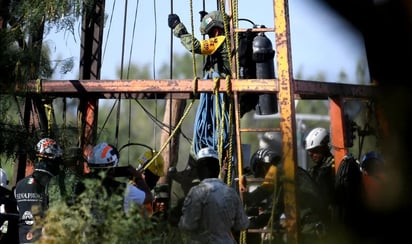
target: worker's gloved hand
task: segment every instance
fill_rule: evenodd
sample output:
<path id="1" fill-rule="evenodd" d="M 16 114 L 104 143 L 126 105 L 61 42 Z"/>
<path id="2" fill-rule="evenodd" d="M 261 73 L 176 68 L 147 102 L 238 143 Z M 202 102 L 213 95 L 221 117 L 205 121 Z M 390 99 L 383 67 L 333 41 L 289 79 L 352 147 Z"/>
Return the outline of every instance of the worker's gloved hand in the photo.
<path id="1" fill-rule="evenodd" d="M 203 10 L 199 12 L 200 16 L 200 21 L 202 21 L 204 16 L 205 16 L 209 13 Z"/>
<path id="2" fill-rule="evenodd" d="M 179 16 L 175 14 L 169 14 L 168 19 L 168 26 L 173 29 L 180 23 L 181 23 Z"/>

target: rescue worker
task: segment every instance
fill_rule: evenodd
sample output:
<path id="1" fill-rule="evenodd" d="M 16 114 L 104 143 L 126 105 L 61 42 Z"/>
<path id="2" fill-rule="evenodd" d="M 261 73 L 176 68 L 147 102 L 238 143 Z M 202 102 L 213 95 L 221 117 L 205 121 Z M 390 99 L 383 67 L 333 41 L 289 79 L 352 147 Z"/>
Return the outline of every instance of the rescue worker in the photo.
<path id="1" fill-rule="evenodd" d="M 62 164 L 62 155 L 63 151 L 59 144 L 54 139 L 48 138 L 42 138 L 36 145 L 35 149 L 37 158 L 34 163 L 34 172 L 30 175 L 18 181 L 15 188 L 15 196 L 19 213 L 19 237 L 20 243 L 33 243 L 38 240 L 41 236 L 42 227 L 40 221 L 45 217 L 44 214 L 48 207 L 48 203 L 47 188 L 51 178 L 58 174 L 60 165 Z"/>
<path id="2" fill-rule="evenodd" d="M 201 21 L 200 32 L 204 35 L 208 35 L 209 39 L 199 40 L 188 33 L 186 28 L 177 14 L 169 14 L 168 19 L 168 25 L 173 31 L 174 35 L 180 39 L 182 45 L 189 51 L 198 54 L 205 55 L 206 60 L 203 69 L 204 74 L 204 79 L 227 78 L 231 77 L 231 68 L 229 62 L 229 55 L 224 28 L 224 20 L 229 20 L 229 16 L 223 14 L 219 11 L 213 11 L 209 13 L 203 12 Z M 198 151 L 204 147 L 210 147 L 217 151 L 218 140 L 215 135 L 223 131 L 222 140 L 223 150 L 222 155 L 226 155 L 226 150 L 229 145 L 229 134 L 230 130 L 229 121 L 230 97 L 223 93 L 218 96 L 208 93 L 201 93 L 199 99 L 199 106 L 198 106 L 195 120 L 192 145 L 192 156 L 196 157 Z M 221 117 L 224 123 L 216 121 L 216 117 Z M 223 128 L 216 129 L 222 124 Z M 214 113 L 223 113 L 218 116 Z"/>
<path id="3" fill-rule="evenodd" d="M 116 147 L 106 142 L 102 142 L 94 146 L 88 161 L 88 167 L 90 168 L 90 172 L 86 178 L 98 180 L 103 189 L 97 189 L 95 192 L 98 199 L 102 197 L 107 198 L 102 201 L 114 199 L 120 202 L 112 204 L 115 206 L 123 209 L 124 211 L 128 212 L 132 203 L 135 203 L 139 205 L 146 202 L 152 202 L 153 198 L 147 185 L 146 185 L 142 176 L 136 169 L 131 166 L 127 167 L 127 171 L 125 176 L 130 180 L 126 183 L 116 180 L 116 169 L 118 165 L 120 157 L 119 153 Z M 104 218 L 104 216 L 96 216 L 100 218 Z M 103 219 L 99 221 L 104 221 Z"/>
<path id="4" fill-rule="evenodd" d="M 16 201 L 13 194 L 12 190 L 8 189 L 8 182 L 9 184 L 8 177 L 6 171 L 2 168 L 0 168 L 0 243 L 11 243 L 9 244 L 19 243 L 18 226 L 18 213 L 16 205 Z"/>
<path id="5" fill-rule="evenodd" d="M 154 189 L 160 177 L 164 176 L 163 166 L 164 164 L 164 160 L 162 156 L 160 155 L 149 165 L 147 166 L 147 165 L 157 153 L 155 150 L 150 150 L 141 154 L 138 159 L 137 162 L 138 163 L 137 170 L 143 170 L 143 171 L 145 175 L 145 180 L 150 189 Z M 144 169 L 146 167 L 148 168 Z"/>
<path id="6" fill-rule="evenodd" d="M 220 76 L 220 77 L 224 78 L 229 75 L 231 75 L 231 68 L 229 64 L 229 56 L 225 40 L 224 25 L 224 20 L 220 11 L 213 11 L 209 13 L 204 12 L 205 16 L 202 16 L 200 31 L 202 35 L 208 35 L 209 39 L 200 41 L 196 38 L 193 39 L 192 35 L 189 34 L 184 24 L 180 20 L 179 16 L 176 14 L 169 14 L 168 19 L 168 25 L 173 31 L 174 35 L 180 39 L 182 44 L 187 50 L 192 51 L 192 46 L 194 47 L 193 52 L 197 54 L 201 54 L 206 56 L 207 60 L 204 67 L 204 71 L 207 72 L 213 70 L 217 65 L 216 69 Z M 227 22 L 229 18 L 226 14 Z"/>
<path id="7" fill-rule="evenodd" d="M 207 147 L 211 148 L 230 158 L 237 154 L 228 155 L 228 151 L 230 143 L 230 130 L 233 129 L 230 124 L 230 109 L 231 97 L 224 93 L 215 94 L 207 93 L 200 93 L 199 98 L 199 105 L 197 108 L 193 132 L 193 137 L 190 154 L 188 160 L 187 166 L 184 171 L 178 173 L 174 167 L 170 169 L 169 174 L 173 180 L 181 184 L 182 191 L 174 191 L 171 200 L 171 205 L 176 206 L 179 210 L 179 205 L 189 190 L 192 185 L 198 184 L 198 180 L 195 171 L 191 165 L 196 159 L 197 154 L 202 148 Z M 188 51 L 205 56 L 205 61 L 203 69 L 204 79 L 212 79 L 219 78 L 223 79 L 230 78 L 231 74 L 230 59 L 224 28 L 224 23 L 229 21 L 229 16 L 218 11 L 213 11 L 209 13 L 202 10 L 200 31 L 202 35 L 207 35 L 209 39 L 201 40 L 195 38 L 189 33 L 177 14 L 169 14 L 168 19 L 168 25 L 173 31 L 174 36 L 180 39 L 181 43 Z M 243 106 L 241 106 L 241 114 L 244 115 Z M 218 117 L 223 121 L 215 121 Z M 215 135 L 221 135 L 220 139 Z M 172 185 L 172 191 L 175 185 Z M 175 201 L 176 196 L 179 198 Z M 232 115 L 234 114 L 232 109 Z"/>
<path id="8" fill-rule="evenodd" d="M 100 181 L 100 185 L 103 186 L 105 192 L 110 200 L 113 195 L 122 196 L 122 199 L 127 186 L 127 184 L 117 180 L 115 175 L 118 165 L 120 156 L 118 151 L 116 147 L 106 142 L 102 142 L 94 146 L 90 156 L 88 156 L 88 165 L 90 172 L 87 176 L 87 178 L 95 179 Z M 132 178 L 132 177 L 129 173 L 129 177 Z M 123 203 L 119 205 L 123 206 Z"/>
<path id="9" fill-rule="evenodd" d="M 69 206 L 75 203 L 78 195 L 84 191 L 85 187 L 82 181 L 84 176 L 83 171 L 83 164 L 85 160 L 81 147 L 71 147 L 63 151 L 63 168 L 58 175 L 54 176 L 50 181 L 48 189 L 49 203 L 50 206 L 54 204 L 60 204 L 61 200 L 65 202 Z"/>
<path id="10" fill-rule="evenodd" d="M 133 181 L 132 179 L 127 183 L 126 187 L 125 200 L 124 198 L 123 207 L 124 211 L 127 212 L 130 210 L 132 204 L 135 204 L 139 206 L 143 206 L 146 197 L 146 193 L 138 187 L 137 186 L 134 179 Z M 150 215 L 152 212 L 152 208 L 150 205 Z M 143 177 L 142 175 L 143 179 L 144 181 L 144 175 Z"/>
<path id="11" fill-rule="evenodd" d="M 124 188 L 124 184 L 116 180 L 114 176 L 114 171 L 110 169 L 114 169 L 118 166 L 119 160 L 119 153 L 116 147 L 106 142 L 101 142 L 94 146 L 92 151 L 88 159 L 88 165 L 90 172 L 87 177 L 101 180 L 101 184 L 105 189 L 109 197 L 113 194 L 119 193 L 123 193 Z"/>
<path id="12" fill-rule="evenodd" d="M 188 234 L 189 239 L 189 243 L 237 243 L 231 231 L 237 232 L 248 228 L 249 220 L 243 208 L 242 202 L 237 192 L 218 178 L 220 171 L 220 167 L 217 152 L 210 148 L 202 148 L 197 155 L 196 167 L 200 181 L 198 185 L 192 187 L 185 198 L 182 210 L 182 215 L 178 225 L 180 230 Z"/>
<path id="13" fill-rule="evenodd" d="M 164 163 L 164 159 L 160 154 L 152 163 L 151 161 L 158 152 L 155 150 L 148 150 L 140 155 L 137 161 L 138 163 L 137 170 L 142 172 L 146 183 L 154 196 L 153 209 L 153 214 L 157 216 L 162 215 L 165 217 L 165 215 L 163 215 L 168 207 L 169 199 L 169 190 L 167 184 L 157 184 L 160 177 L 164 176 L 164 168 L 163 170 Z M 150 165 L 146 164 L 150 163 Z"/>
<path id="14" fill-rule="evenodd" d="M 129 181 L 127 182 L 125 196 L 123 204 L 124 209 L 125 213 L 129 211 L 132 204 L 135 204 L 139 206 L 144 206 L 144 213 L 149 216 L 153 216 L 153 206 L 154 198 L 150 188 L 146 182 L 146 178 L 144 173 L 142 173 L 137 170 L 133 168 L 129 168 Z"/>
<path id="15" fill-rule="evenodd" d="M 284 194 L 282 177 L 283 169 L 280 154 L 269 148 L 263 148 L 256 151 L 252 156 L 251 163 L 255 178 L 263 178 L 263 183 L 251 192 L 244 192 L 244 201 L 250 213 L 254 212 L 253 216 L 251 219 L 249 228 L 253 229 L 266 227 L 271 228 L 277 233 L 285 233 L 284 229 L 286 226 L 284 222 L 285 216 Z M 324 226 L 320 214 L 322 210 L 319 204 L 319 200 L 321 196 L 315 184 L 307 172 L 302 168 L 298 166 L 296 176 L 297 203 L 300 215 L 300 232 L 302 243 L 312 243 L 312 241 L 320 241 L 324 236 Z M 287 240 L 277 237 L 273 237 L 279 241 L 275 243 L 282 243 Z M 249 238 L 254 238 L 256 242 L 256 236 L 249 235 Z M 255 211 L 250 211 L 254 209 L 258 209 Z M 272 218 L 272 222 L 268 221 Z"/>
<path id="16" fill-rule="evenodd" d="M 310 131 L 305 138 L 304 143 L 305 150 L 312 161 L 312 166 L 308 170 L 309 174 L 315 182 L 319 190 L 323 204 L 324 213 L 322 214 L 322 218 L 327 226 L 331 225 L 334 212 L 335 198 L 335 166 L 334 157 L 331 152 L 330 143 L 330 134 L 325 128 L 317 127 Z"/>

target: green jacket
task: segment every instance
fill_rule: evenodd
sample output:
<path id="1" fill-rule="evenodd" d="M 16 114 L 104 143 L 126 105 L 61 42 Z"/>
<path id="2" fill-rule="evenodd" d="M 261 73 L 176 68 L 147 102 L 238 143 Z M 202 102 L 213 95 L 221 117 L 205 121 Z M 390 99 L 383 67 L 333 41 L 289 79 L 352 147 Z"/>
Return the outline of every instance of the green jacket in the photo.
<path id="1" fill-rule="evenodd" d="M 204 71 L 210 71 L 215 69 L 220 75 L 223 78 L 231 74 L 231 69 L 229 61 L 228 49 L 225 40 L 216 46 L 216 50 L 210 55 L 207 50 L 208 43 L 214 43 L 207 40 L 199 40 L 187 32 L 186 28 L 183 23 L 179 23 L 173 30 L 174 35 L 180 39 L 182 44 L 188 51 L 192 51 L 192 47 L 195 54 L 201 54 L 207 56 L 207 60 L 204 67 Z"/>

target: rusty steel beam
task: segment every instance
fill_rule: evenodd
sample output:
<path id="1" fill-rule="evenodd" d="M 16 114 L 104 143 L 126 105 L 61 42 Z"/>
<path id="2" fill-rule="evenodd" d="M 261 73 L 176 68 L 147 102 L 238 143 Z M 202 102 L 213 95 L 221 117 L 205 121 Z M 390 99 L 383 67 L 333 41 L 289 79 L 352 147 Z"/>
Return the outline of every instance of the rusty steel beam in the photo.
<path id="1" fill-rule="evenodd" d="M 95 0 L 93 8 L 85 8 L 90 11 L 85 11 L 82 18 L 82 25 L 80 57 L 80 79 L 100 80 L 101 70 L 102 45 L 103 39 L 104 17 L 105 0 Z M 79 126 L 82 130 L 82 136 L 79 142 L 80 147 L 82 147 L 85 153 L 89 144 L 94 144 L 97 136 L 98 106 L 98 99 L 90 94 L 92 96 L 84 96 L 79 103 L 78 110 L 80 119 Z M 85 172 L 87 172 L 87 168 L 85 165 Z"/>
<path id="2" fill-rule="evenodd" d="M 302 80 L 294 80 L 295 90 L 295 94 L 299 95 L 301 99 L 326 99 L 338 96 L 348 98 L 364 99 L 368 99 L 372 98 L 378 94 L 376 94 L 377 90 L 375 85 L 365 85 L 353 84 L 339 83 L 325 82 L 321 82 Z"/>
<path id="3" fill-rule="evenodd" d="M 345 146 L 345 128 L 344 111 L 343 106 L 344 100 L 340 97 L 334 97 L 329 100 L 330 108 L 330 113 L 329 111 L 331 122 L 331 140 L 332 152 L 334 156 L 335 160 L 335 172 L 336 174 L 342 160 L 348 152 L 348 150 Z"/>
<path id="4" fill-rule="evenodd" d="M 282 143 L 283 180 L 284 198 L 284 210 L 286 217 L 286 223 L 287 239 L 288 243 L 300 243 L 300 234 L 299 236 L 300 222 L 299 214 L 297 203 L 297 190 L 296 177 L 297 157 L 296 129 L 295 108 L 294 93 L 295 95 L 295 87 L 293 77 L 291 50 L 289 17 L 288 4 L 288 0 L 277 0 L 274 4 L 275 22 L 276 46 L 278 74 L 278 85 L 279 89 L 278 98 L 280 117 L 280 124 Z"/>
<path id="5" fill-rule="evenodd" d="M 157 94 L 156 98 L 166 98 L 169 93 L 174 93 L 172 98 L 181 99 L 187 99 L 194 91 L 194 84 L 193 80 L 167 80 L 52 80 L 32 81 L 28 82 L 26 87 L 16 87 L 16 92 L 31 93 L 39 93 L 64 97 L 71 97 L 94 96 L 103 99 L 107 99 L 118 98 L 120 93 L 122 93 L 122 98 L 149 98 L 153 97 L 153 92 Z M 362 99 L 369 99 L 374 97 L 377 91 L 377 85 L 361 85 L 300 80 L 293 80 L 295 99 L 327 99 L 330 97 L 340 96 L 345 98 Z M 279 84 L 277 79 L 232 79 L 230 87 L 231 91 L 246 92 L 279 92 Z M 212 92 L 215 85 L 213 80 L 198 80 L 196 92 Z M 221 80 L 219 87 L 219 91 L 226 92 L 227 88 L 225 80 Z"/>

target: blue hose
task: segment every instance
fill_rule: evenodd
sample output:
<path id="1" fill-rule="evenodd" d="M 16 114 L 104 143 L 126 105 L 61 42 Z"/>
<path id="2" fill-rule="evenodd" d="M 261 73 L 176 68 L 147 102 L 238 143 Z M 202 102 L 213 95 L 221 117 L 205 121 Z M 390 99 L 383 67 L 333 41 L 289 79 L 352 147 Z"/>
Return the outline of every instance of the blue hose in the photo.
<path id="1" fill-rule="evenodd" d="M 216 117 L 216 112 L 222 113 L 223 109 L 223 103 L 225 106 L 224 115 L 220 114 L 219 118 L 224 118 L 223 143 L 223 150 L 227 149 L 229 146 L 229 101 L 227 96 L 225 93 L 221 93 L 217 96 L 212 93 L 200 93 L 199 104 L 197 110 L 195 119 L 193 139 L 192 144 L 192 149 L 195 156 L 199 150 L 205 147 L 209 147 L 215 149 L 217 153 L 218 151 L 219 136 L 221 131 L 218 126 L 222 124 L 217 124 Z M 220 76 L 217 72 L 208 72 L 204 77 L 204 79 L 213 79 Z M 215 99 L 218 99 L 218 107 L 216 110 L 216 103 Z"/>

